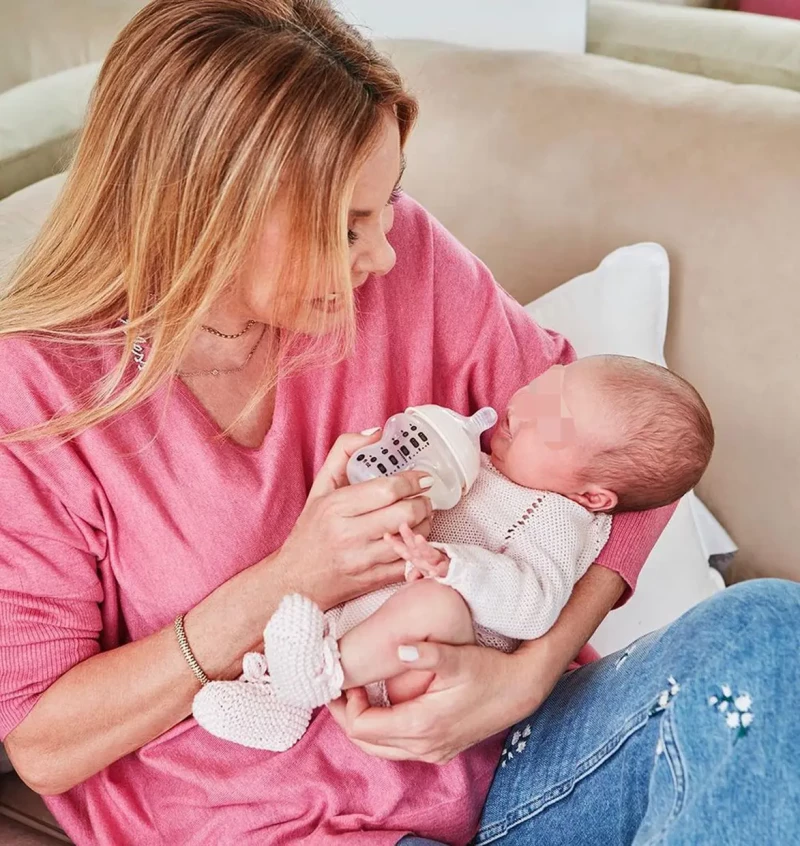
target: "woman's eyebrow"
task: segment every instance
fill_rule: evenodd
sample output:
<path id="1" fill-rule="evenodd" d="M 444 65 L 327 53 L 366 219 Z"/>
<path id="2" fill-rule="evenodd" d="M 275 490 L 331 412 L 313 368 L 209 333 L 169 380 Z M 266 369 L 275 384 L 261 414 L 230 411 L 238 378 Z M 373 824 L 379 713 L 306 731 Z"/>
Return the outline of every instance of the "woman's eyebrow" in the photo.
<path id="1" fill-rule="evenodd" d="M 402 179 L 406 169 L 406 159 L 404 155 L 402 155 L 401 159 L 399 175 L 394 187 L 393 192 L 399 189 Z M 354 218 L 359 219 L 368 218 L 372 216 L 374 212 L 370 210 L 351 210 L 350 215 Z"/>

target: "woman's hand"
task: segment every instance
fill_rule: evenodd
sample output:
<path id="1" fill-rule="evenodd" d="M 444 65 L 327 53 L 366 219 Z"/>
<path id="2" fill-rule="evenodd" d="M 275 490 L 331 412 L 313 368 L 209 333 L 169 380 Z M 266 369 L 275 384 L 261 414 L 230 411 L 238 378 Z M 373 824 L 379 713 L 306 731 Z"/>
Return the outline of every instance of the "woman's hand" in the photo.
<path id="1" fill-rule="evenodd" d="M 286 575 L 287 592 L 303 593 L 326 610 L 344 601 L 404 579 L 405 566 L 384 536 L 397 534 L 402 524 L 408 524 L 420 535 L 426 536 L 430 530 L 431 503 L 428 497 L 422 495 L 430 486 L 425 483 L 426 473 L 413 471 L 349 486 L 346 476 L 346 464 L 353 453 L 376 440 L 376 436 L 346 434 L 337 440 L 314 482 L 305 507 L 292 531 L 277 556 Z"/>
<path id="2" fill-rule="evenodd" d="M 449 646 L 432 643 L 415 644 L 420 658 L 406 662 L 409 668 L 433 671 L 435 677 L 427 692 L 416 699 L 390 708 L 370 708 L 363 690 L 355 689 L 328 707 L 353 742 L 369 754 L 395 760 L 420 760 L 435 763 L 445 763 L 470 746 L 509 728 L 538 709 L 576 655 L 623 593 L 626 585 L 617 573 L 594 564 L 576 585 L 570 598 L 554 626 L 539 639 L 525 643 L 512 655 L 477 646 Z"/>
<path id="3" fill-rule="evenodd" d="M 433 671 L 435 677 L 427 692 L 415 699 L 389 708 L 370 707 L 364 689 L 354 689 L 328 706 L 334 717 L 353 742 L 369 755 L 392 760 L 416 760 L 438 764 L 446 763 L 469 747 L 508 728 L 534 711 L 549 692 L 549 688 L 537 689 L 537 679 L 531 677 L 530 667 L 521 667 L 517 656 L 478 646 L 451 646 L 429 642 L 416 644 L 419 659 L 408 662 L 409 669 Z"/>

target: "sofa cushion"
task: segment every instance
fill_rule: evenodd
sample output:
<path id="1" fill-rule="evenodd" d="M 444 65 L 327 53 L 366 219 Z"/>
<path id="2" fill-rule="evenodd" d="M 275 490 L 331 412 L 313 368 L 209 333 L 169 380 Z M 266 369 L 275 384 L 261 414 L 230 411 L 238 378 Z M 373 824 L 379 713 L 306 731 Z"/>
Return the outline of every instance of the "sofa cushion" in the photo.
<path id="1" fill-rule="evenodd" d="M 0 92 L 32 80 L 54 74 L 62 70 L 102 60 L 116 35 L 133 15 L 145 4 L 145 0 L 0 0 Z"/>
<path id="2" fill-rule="evenodd" d="M 1 291 L 19 257 L 41 227 L 65 179 L 65 174 L 58 174 L 19 191 L 4 200 L 0 201 L 0 289 Z"/>
<path id="3" fill-rule="evenodd" d="M 91 91 L 100 68 L 100 62 L 71 69 L 23 84 L 0 94 L 0 199 L 18 190 L 65 169 L 71 157 L 76 140 L 82 126 Z"/>
<path id="4" fill-rule="evenodd" d="M 627 0 L 593 0 L 590 6 L 587 51 L 592 53 L 733 82 L 763 84 L 800 90 L 800 22 L 742 14 L 738 12 L 645 3 L 632 3 Z"/>

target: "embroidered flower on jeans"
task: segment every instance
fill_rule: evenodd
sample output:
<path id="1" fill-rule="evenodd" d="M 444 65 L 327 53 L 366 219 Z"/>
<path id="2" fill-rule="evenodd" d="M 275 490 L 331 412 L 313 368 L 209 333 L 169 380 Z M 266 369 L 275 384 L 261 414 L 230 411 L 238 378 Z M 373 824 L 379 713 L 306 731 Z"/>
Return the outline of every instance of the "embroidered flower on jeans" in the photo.
<path id="1" fill-rule="evenodd" d="M 751 696 L 745 692 L 734 694 L 730 685 L 724 683 L 720 688 L 720 694 L 709 696 L 707 701 L 709 706 L 714 708 L 725 717 L 725 723 L 728 728 L 736 732 L 734 742 L 747 735 L 748 731 L 754 720 L 754 715 L 751 709 L 753 704 Z"/>
<path id="2" fill-rule="evenodd" d="M 668 687 L 659 694 L 656 704 L 650 709 L 650 717 L 666 709 L 672 700 L 681 689 L 680 685 L 672 675 L 667 678 Z"/>
<path id="3" fill-rule="evenodd" d="M 741 725 L 741 720 L 740 715 L 738 711 L 733 711 L 728 713 L 726 719 L 726 725 L 730 728 L 737 728 Z"/>
<path id="4" fill-rule="evenodd" d="M 528 723 L 522 731 L 516 730 L 510 737 L 508 741 L 508 745 L 504 747 L 501 756 L 500 766 L 503 768 L 514 758 L 514 753 L 520 754 L 524 751 L 527 745 L 527 739 L 532 734 L 531 729 Z"/>

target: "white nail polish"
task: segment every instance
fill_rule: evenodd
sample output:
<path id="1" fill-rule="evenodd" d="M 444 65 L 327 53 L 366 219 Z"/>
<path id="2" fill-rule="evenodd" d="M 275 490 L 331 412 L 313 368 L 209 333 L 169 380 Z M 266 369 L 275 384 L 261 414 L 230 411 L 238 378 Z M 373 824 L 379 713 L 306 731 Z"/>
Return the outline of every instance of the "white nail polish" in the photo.
<path id="1" fill-rule="evenodd" d="M 375 427 L 363 431 L 362 430 L 361 435 L 366 436 L 371 436 L 375 434 L 379 431 L 380 431 L 380 427 Z"/>
<path id="2" fill-rule="evenodd" d="M 401 662 L 413 662 L 419 659 L 419 653 L 417 648 L 413 646 L 400 646 L 398 649 L 398 657 Z"/>
<path id="3" fill-rule="evenodd" d="M 431 488 L 434 483 L 434 478 L 427 476 L 419 480 L 419 485 L 422 490 L 426 490 Z"/>

